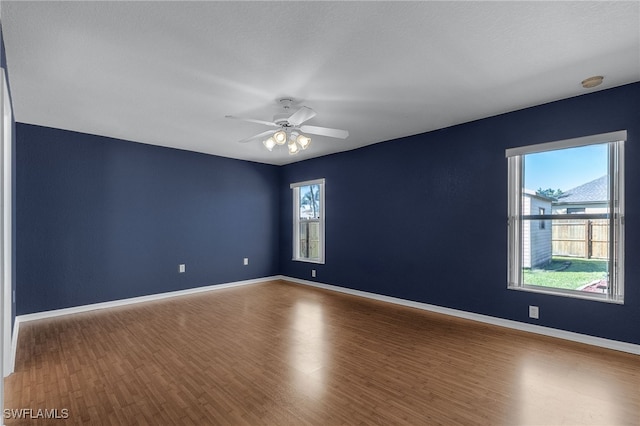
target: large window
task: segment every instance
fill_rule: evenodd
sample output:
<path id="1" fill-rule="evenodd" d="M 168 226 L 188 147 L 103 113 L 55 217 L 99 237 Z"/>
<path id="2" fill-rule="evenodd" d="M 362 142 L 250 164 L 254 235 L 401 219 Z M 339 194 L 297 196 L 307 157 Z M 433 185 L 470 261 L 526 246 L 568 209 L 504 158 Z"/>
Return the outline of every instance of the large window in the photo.
<path id="1" fill-rule="evenodd" d="M 505 150 L 508 161 L 508 287 L 512 289 L 541 292 L 620 303 L 624 301 L 624 143 L 627 131 L 609 133 Z"/>
<path id="2" fill-rule="evenodd" d="M 318 180 L 308 181 L 291 184 L 293 194 L 293 260 L 320 263 L 324 263 L 324 192 L 325 182 L 323 178 Z"/>

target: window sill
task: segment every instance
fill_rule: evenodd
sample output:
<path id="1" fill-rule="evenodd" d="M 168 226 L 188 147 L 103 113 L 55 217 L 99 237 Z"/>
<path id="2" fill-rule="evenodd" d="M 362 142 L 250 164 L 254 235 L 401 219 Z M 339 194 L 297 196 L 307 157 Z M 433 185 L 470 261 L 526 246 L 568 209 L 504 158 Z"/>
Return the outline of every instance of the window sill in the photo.
<path id="1" fill-rule="evenodd" d="M 578 292 L 569 290 L 555 289 L 548 289 L 543 287 L 529 286 L 528 285 L 522 286 L 515 286 L 509 285 L 507 289 L 512 290 L 528 292 L 545 294 L 557 296 L 574 298 L 594 301 L 614 304 L 623 305 L 625 300 L 612 299 L 603 294 Z"/>
<path id="2" fill-rule="evenodd" d="M 296 261 L 301 262 L 319 264 L 323 264 L 326 263 L 322 260 L 318 260 L 299 258 L 292 258 L 292 261 Z"/>

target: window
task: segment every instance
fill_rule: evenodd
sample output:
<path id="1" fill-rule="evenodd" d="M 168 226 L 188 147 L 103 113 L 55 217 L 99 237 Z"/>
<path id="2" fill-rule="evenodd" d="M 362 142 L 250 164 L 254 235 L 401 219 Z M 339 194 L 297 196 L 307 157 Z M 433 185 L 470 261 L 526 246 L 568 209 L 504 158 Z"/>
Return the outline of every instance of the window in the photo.
<path id="1" fill-rule="evenodd" d="M 572 208 L 567 208 L 567 213 L 570 214 L 580 213 L 584 213 L 586 212 L 584 207 L 576 207 Z"/>
<path id="2" fill-rule="evenodd" d="M 624 143 L 627 135 L 625 130 L 610 133 L 516 148 L 507 149 L 508 175 L 508 288 L 620 303 L 624 301 Z"/>
<path id="3" fill-rule="evenodd" d="M 318 180 L 308 181 L 291 184 L 291 188 L 293 192 L 293 260 L 320 263 L 324 263 L 324 194 L 325 182 L 323 178 Z"/>

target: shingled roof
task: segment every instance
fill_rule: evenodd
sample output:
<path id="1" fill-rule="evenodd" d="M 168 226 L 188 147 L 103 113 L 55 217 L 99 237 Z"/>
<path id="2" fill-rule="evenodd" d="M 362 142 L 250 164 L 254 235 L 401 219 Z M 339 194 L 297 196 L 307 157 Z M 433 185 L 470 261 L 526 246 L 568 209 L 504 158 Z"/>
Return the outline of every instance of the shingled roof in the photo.
<path id="1" fill-rule="evenodd" d="M 608 176 L 606 175 L 599 178 L 574 188 L 567 191 L 561 196 L 558 199 L 554 204 L 581 203 L 604 202 L 608 201 Z"/>

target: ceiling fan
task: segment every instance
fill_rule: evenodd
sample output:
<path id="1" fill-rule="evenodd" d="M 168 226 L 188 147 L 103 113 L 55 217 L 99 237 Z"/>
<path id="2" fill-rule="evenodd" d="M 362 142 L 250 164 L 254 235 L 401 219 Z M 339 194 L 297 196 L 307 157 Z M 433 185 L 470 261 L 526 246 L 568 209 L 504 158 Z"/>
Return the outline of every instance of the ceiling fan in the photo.
<path id="1" fill-rule="evenodd" d="M 226 118 L 235 119 L 266 125 L 275 128 L 239 141 L 240 143 L 244 143 L 263 138 L 263 144 L 270 152 L 277 145 L 282 145 L 287 144 L 288 150 L 290 155 L 297 154 L 300 149 L 305 149 L 311 144 L 311 138 L 303 133 L 343 139 L 347 138 L 349 135 L 348 131 L 344 130 L 306 125 L 304 123 L 315 116 L 316 112 L 309 107 L 303 106 L 292 113 L 289 111 L 294 100 L 290 98 L 282 98 L 277 101 L 283 107 L 283 112 L 275 115 L 272 121 L 268 121 L 249 118 L 238 117 L 230 115 L 225 116 Z"/>

